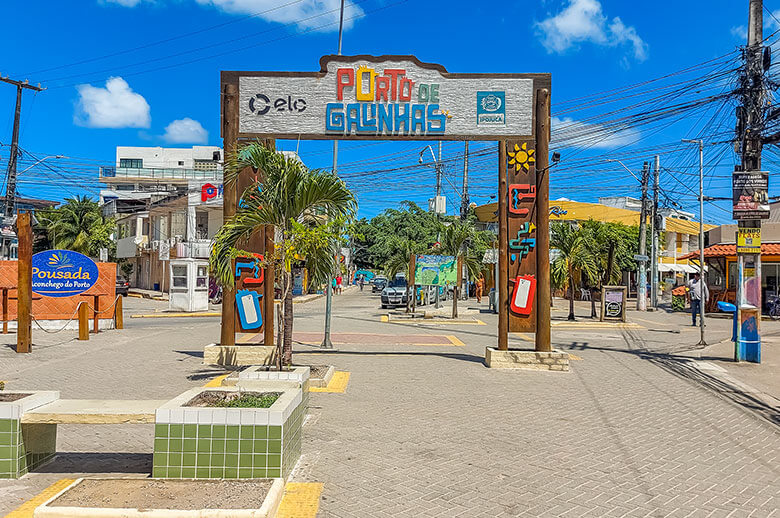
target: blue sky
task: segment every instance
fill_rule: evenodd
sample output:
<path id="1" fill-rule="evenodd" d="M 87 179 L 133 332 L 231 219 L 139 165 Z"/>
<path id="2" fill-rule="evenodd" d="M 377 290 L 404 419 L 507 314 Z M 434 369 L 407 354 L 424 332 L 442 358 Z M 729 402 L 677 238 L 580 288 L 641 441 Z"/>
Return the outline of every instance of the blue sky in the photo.
<path id="1" fill-rule="evenodd" d="M 39 157 L 61 153 L 70 159 L 48 161 L 52 169 L 39 166 L 27 172 L 19 188 L 23 195 L 59 199 L 78 193 L 96 194 L 97 165 L 113 163 L 116 145 L 219 145 L 219 70 L 316 70 L 321 55 L 335 52 L 338 0 L 49 0 L 4 1 L 4 23 L 2 75 L 41 83 L 49 89 L 39 94 L 24 94 L 21 147 Z M 653 78 L 732 52 L 743 42 L 748 2 L 717 0 L 705 2 L 629 2 L 614 0 L 467 1 L 463 0 L 352 0 L 348 5 L 343 54 L 413 54 L 424 61 L 440 63 L 452 72 L 551 72 L 553 80 L 553 113 L 557 103 Z M 434 178 L 430 167 L 361 181 L 358 171 L 377 168 L 386 160 L 389 169 L 414 164 L 423 143 L 342 142 L 340 161 L 359 197 L 361 215 L 369 216 L 406 198 L 423 203 L 433 194 Z M 599 195 L 638 194 L 636 182 L 617 164 L 588 173 L 586 160 L 575 167 L 583 173 L 552 174 L 553 197 L 563 196 L 582 201 L 594 201 Z M 618 147 L 630 169 L 637 170 L 648 156 L 629 152 L 690 136 L 682 123 L 650 133 L 628 129 L 587 150 L 568 148 L 561 151 L 566 156 L 598 156 Z M 495 161 L 490 155 L 473 162 L 473 202 L 486 203 L 494 187 Z M 311 167 L 330 167 L 329 142 L 283 142 L 281 148 L 298 149 L 305 162 Z M 0 83 L 0 143 L 10 143 L 15 89 Z M 708 171 L 707 195 L 729 196 L 727 175 L 734 158 L 725 153 L 718 166 Z M 448 166 L 445 188 L 450 212 L 457 206 L 461 163 L 454 159 Z M 669 171 L 662 180 L 669 195 L 688 209 L 695 208 L 695 200 L 686 194 Z M 679 151 L 676 168 L 687 172 L 696 156 Z M 706 219 L 721 222 L 730 219 L 726 211 L 712 206 Z M 462 153 L 462 143 L 446 143 L 444 158 Z M 0 147 L 0 165 L 5 170 L 8 146 Z M 567 124 L 577 123 L 577 114 L 560 117 Z M 35 161 L 27 155 L 20 170 Z M 780 7 L 766 1 L 768 9 Z M 486 144 L 473 144 L 474 151 Z"/>

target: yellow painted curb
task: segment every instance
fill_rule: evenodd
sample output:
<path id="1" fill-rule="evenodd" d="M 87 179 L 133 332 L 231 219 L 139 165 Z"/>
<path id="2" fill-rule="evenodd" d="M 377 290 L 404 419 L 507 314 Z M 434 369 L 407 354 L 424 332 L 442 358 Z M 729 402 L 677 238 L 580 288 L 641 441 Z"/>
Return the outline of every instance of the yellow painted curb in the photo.
<path id="1" fill-rule="evenodd" d="M 215 312 L 202 312 L 198 313 L 164 313 L 142 314 L 137 314 L 131 315 L 131 318 L 175 318 L 188 317 L 192 318 L 197 317 L 217 317 L 221 316 L 221 313 Z"/>
<path id="2" fill-rule="evenodd" d="M 457 346 L 465 346 L 465 343 L 460 340 L 460 339 L 453 335 L 448 335 L 446 336 L 452 343 L 452 345 Z"/>
<path id="3" fill-rule="evenodd" d="M 336 371 L 333 375 L 330 381 L 326 387 L 310 387 L 309 391 L 312 392 L 337 393 L 345 393 L 350 377 L 350 372 L 340 371 Z"/>
<path id="4" fill-rule="evenodd" d="M 73 483 L 75 479 L 61 479 L 51 485 L 29 500 L 25 502 L 17 508 L 6 515 L 4 518 L 32 518 L 34 510 L 39 506 L 72 483 Z"/>
<path id="5" fill-rule="evenodd" d="M 277 518 L 315 518 L 319 509 L 320 498 L 323 488 L 323 483 L 302 483 L 288 482 L 285 487 L 284 494 L 277 513 Z"/>
<path id="6" fill-rule="evenodd" d="M 389 322 L 389 317 L 386 315 L 382 315 L 380 321 L 381 319 L 381 322 L 385 323 Z"/>
<path id="7" fill-rule="evenodd" d="M 127 296 L 133 298 L 144 298 L 141 294 L 133 293 L 128 293 Z"/>
<path id="8" fill-rule="evenodd" d="M 582 361 L 582 358 L 576 355 L 569 353 L 568 355 L 570 360 Z"/>
<path id="9" fill-rule="evenodd" d="M 225 374 L 217 376 L 216 377 L 212 379 L 203 386 L 204 388 L 208 388 L 221 387 L 222 385 L 222 381 L 230 375 L 230 373 Z"/>

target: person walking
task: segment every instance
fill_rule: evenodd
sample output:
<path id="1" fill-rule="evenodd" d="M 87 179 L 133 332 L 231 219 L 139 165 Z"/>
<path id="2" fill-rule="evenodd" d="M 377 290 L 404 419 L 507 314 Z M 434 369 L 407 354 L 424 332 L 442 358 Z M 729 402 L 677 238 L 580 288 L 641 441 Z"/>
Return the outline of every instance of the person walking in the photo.
<path id="1" fill-rule="evenodd" d="M 342 285 L 343 279 L 340 273 L 336 278 L 337 293 L 340 294 L 342 293 Z"/>
<path id="2" fill-rule="evenodd" d="M 364 276 L 362 273 L 359 277 L 358 283 L 359 285 L 360 291 L 363 291 L 364 285 Z"/>
<path id="3" fill-rule="evenodd" d="M 481 303 L 482 294 L 484 286 L 484 278 L 482 274 L 480 274 L 480 275 L 476 282 L 475 293 L 478 303 Z"/>
<path id="4" fill-rule="evenodd" d="M 691 306 L 692 326 L 697 326 L 697 313 L 701 314 L 703 318 L 704 306 L 705 306 L 709 296 L 709 292 L 706 284 L 702 281 L 700 273 L 694 273 L 694 278 L 689 281 L 687 285 L 688 291 L 688 296 Z"/>

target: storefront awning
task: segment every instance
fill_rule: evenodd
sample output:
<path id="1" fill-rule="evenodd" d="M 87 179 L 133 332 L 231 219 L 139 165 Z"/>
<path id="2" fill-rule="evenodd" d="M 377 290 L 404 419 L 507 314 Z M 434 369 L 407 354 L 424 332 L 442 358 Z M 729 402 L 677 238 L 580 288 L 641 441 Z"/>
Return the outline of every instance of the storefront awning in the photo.
<path id="1" fill-rule="evenodd" d="M 658 271 L 663 273 L 664 272 L 675 272 L 692 274 L 700 271 L 698 266 L 691 265 L 687 264 L 670 264 L 662 263 L 658 265 Z M 707 268 L 705 265 L 705 272 Z"/>

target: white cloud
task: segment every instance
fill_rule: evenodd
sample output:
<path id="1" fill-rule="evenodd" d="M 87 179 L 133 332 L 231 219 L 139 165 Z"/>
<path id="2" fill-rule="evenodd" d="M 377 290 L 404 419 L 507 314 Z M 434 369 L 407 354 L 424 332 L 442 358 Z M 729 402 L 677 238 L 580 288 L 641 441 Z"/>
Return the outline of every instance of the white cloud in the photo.
<path id="1" fill-rule="evenodd" d="M 107 80 L 105 88 L 97 87 L 87 84 L 78 85 L 79 98 L 74 115 L 74 123 L 81 126 L 97 128 L 123 128 L 127 127 L 148 128 L 151 122 L 150 107 L 143 96 L 133 91 L 125 80 L 120 77 L 112 77 Z"/>
<path id="2" fill-rule="evenodd" d="M 632 144 L 639 140 L 641 134 L 635 129 L 611 129 L 598 124 L 586 123 L 569 118 L 551 117 L 551 124 L 552 137 L 550 145 L 568 147 L 594 149 L 609 149 Z"/>
<path id="3" fill-rule="evenodd" d="M 198 4 L 204 6 L 210 6 L 229 14 L 251 15 L 269 22 L 274 22 L 286 24 L 293 23 L 301 28 L 323 31 L 336 31 L 338 28 L 341 0 L 301 0 L 296 2 L 288 0 L 193 0 Z M 351 28 L 357 19 L 364 15 L 363 9 L 351 1 L 346 0 L 344 11 L 344 30 Z M 97 0 L 102 4 L 114 4 L 126 7 L 135 7 L 142 3 L 154 3 L 158 5 L 162 4 L 165 0 Z"/>
<path id="4" fill-rule="evenodd" d="M 308 29 L 312 28 L 324 31 L 331 31 L 338 30 L 340 0 L 305 0 L 298 2 L 291 2 L 287 0 L 195 0 L 199 4 L 212 6 L 230 14 L 256 15 L 260 18 L 270 22 L 287 23 L 298 22 L 295 24 L 302 28 Z M 345 4 L 344 21 L 344 28 L 348 29 L 353 26 L 356 18 L 363 15 L 363 9 L 348 0 Z"/>
<path id="5" fill-rule="evenodd" d="M 165 129 L 164 140 L 169 143 L 180 144 L 186 143 L 197 144 L 206 144 L 208 141 L 208 133 L 199 122 L 190 118 L 185 118 L 172 121 Z"/>
<path id="6" fill-rule="evenodd" d="M 124 7 L 134 7 L 147 0 L 99 0 L 99 3 L 104 4 L 117 4 Z"/>
<path id="7" fill-rule="evenodd" d="M 747 27 L 743 25 L 731 27 L 730 31 L 733 36 L 745 42 L 747 38 Z"/>
<path id="8" fill-rule="evenodd" d="M 625 44 L 629 44 L 633 49 L 634 58 L 639 61 L 647 60 L 647 45 L 638 34 L 634 26 L 626 26 L 619 17 L 614 17 L 610 22 L 603 12 L 599 0 L 569 0 L 569 5 L 557 14 L 537 23 L 536 27 L 540 31 L 543 45 L 547 48 L 548 52 L 562 53 L 580 43 L 589 42 L 599 45 L 613 47 Z"/>

